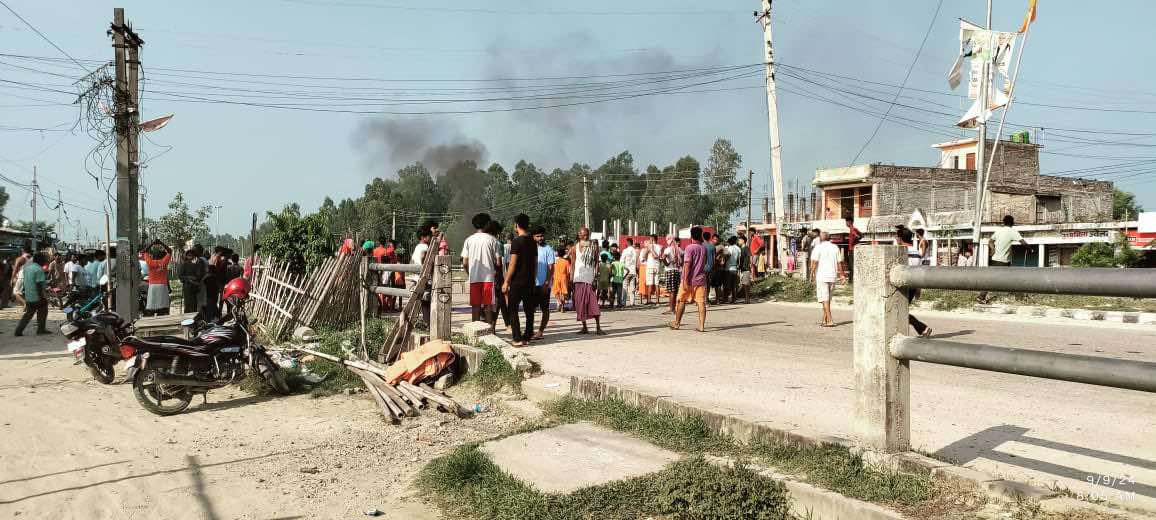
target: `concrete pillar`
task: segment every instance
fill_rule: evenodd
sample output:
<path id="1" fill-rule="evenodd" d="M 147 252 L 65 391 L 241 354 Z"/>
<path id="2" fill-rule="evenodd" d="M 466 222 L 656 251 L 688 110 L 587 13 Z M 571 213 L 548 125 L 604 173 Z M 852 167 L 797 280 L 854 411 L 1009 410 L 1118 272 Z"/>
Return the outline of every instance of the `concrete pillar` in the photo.
<path id="1" fill-rule="evenodd" d="M 904 248 L 892 245 L 861 245 L 856 247 L 854 267 L 854 327 L 853 358 L 855 385 L 856 432 L 863 443 L 873 449 L 890 453 L 908 451 L 910 440 L 910 402 L 909 363 L 892 358 L 888 345 L 894 336 L 905 334 L 908 329 L 908 304 L 904 293 L 893 288 L 889 280 L 889 269 L 906 261 Z"/>
<path id="2" fill-rule="evenodd" d="M 932 239 L 929 248 L 929 254 L 931 255 L 930 262 L 930 266 L 935 266 L 939 265 L 939 260 L 938 239 Z"/>
<path id="3" fill-rule="evenodd" d="M 435 262 L 430 290 L 431 307 L 430 312 L 430 337 L 435 340 L 449 340 L 451 335 L 452 292 L 451 261 L 449 255 L 440 255 L 435 258 Z"/>
<path id="4" fill-rule="evenodd" d="M 1038 244 L 1038 267 L 1042 268 L 1046 266 L 1046 248 L 1044 244 Z"/>
<path id="5" fill-rule="evenodd" d="M 804 280 L 809 280 L 809 253 L 805 251 L 799 251 L 796 256 L 796 272 L 799 272 Z"/>
<path id="6" fill-rule="evenodd" d="M 975 248 L 976 260 L 976 266 L 980 266 L 984 267 L 989 266 L 989 247 L 986 238 L 982 238 L 977 248 Z"/>

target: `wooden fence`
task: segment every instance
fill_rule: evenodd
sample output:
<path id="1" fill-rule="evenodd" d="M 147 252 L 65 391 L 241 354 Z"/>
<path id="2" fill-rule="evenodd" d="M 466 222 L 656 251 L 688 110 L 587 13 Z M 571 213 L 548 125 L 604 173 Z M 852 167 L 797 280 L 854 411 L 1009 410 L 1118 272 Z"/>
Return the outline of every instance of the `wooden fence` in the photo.
<path id="1" fill-rule="evenodd" d="M 297 326 L 344 328 L 357 323 L 361 314 L 360 290 L 360 269 L 361 257 L 343 254 L 326 260 L 318 267 L 303 275 L 289 272 L 289 263 L 272 258 L 261 258 L 260 263 L 254 266 L 250 295 L 254 301 L 250 309 L 250 316 L 258 320 L 258 326 L 272 342 L 287 338 Z"/>

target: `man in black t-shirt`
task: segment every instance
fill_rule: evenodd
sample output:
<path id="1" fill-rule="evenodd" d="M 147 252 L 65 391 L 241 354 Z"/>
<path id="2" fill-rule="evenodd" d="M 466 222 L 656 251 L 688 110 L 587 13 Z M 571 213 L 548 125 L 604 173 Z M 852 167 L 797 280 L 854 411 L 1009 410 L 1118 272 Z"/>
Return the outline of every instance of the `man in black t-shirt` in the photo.
<path id="1" fill-rule="evenodd" d="M 533 334 L 536 297 L 535 292 L 535 279 L 537 268 L 537 245 L 529 234 L 529 216 L 520 213 L 514 219 L 517 236 L 512 241 L 509 263 L 505 272 L 505 277 L 502 291 L 507 296 L 513 336 L 514 347 L 527 346 Z M 517 311 L 520 302 L 523 307 L 526 322 L 524 332 L 520 326 Z"/>

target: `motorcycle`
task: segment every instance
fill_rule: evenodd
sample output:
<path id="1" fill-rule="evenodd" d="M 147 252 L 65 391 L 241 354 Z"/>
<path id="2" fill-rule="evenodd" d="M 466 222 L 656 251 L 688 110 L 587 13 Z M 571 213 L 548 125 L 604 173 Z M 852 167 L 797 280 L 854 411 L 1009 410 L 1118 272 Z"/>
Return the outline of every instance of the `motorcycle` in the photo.
<path id="1" fill-rule="evenodd" d="M 67 320 L 72 321 L 81 320 L 90 317 L 95 313 L 100 312 L 104 306 L 105 293 L 102 288 L 91 288 L 73 287 L 64 298 L 60 305 Z"/>
<path id="2" fill-rule="evenodd" d="M 117 362 L 132 356 L 127 356 L 120 340 L 131 335 L 133 331 L 131 324 L 126 322 L 114 312 L 99 312 L 80 319 L 74 319 L 63 323 L 60 327 L 61 333 L 70 341 L 67 347 L 69 352 L 85 363 L 95 380 L 103 384 L 112 384 L 115 378 Z"/>
<path id="3" fill-rule="evenodd" d="M 222 324 L 206 323 L 192 340 L 169 336 L 162 336 L 143 339 L 132 336 L 124 338 L 121 344 L 121 355 L 126 358 L 135 356 L 133 382 L 134 393 L 141 406 L 155 414 L 165 416 L 180 413 L 187 408 L 196 394 L 206 395 L 208 391 L 226 386 L 240 380 L 250 371 L 255 371 L 268 382 L 280 394 L 290 394 L 290 389 L 278 365 L 268 355 L 263 346 L 252 341 L 251 325 L 243 306 L 248 294 L 247 280 L 238 279 L 228 284 L 222 294 L 229 309 L 229 319 Z"/>

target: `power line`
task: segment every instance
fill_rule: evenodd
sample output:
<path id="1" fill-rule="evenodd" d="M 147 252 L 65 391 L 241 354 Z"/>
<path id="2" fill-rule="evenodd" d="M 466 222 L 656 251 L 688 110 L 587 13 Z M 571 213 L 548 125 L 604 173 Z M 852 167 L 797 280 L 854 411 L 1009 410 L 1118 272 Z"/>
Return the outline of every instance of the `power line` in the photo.
<path id="1" fill-rule="evenodd" d="M 943 0 L 939 1 L 922 39 L 919 47 L 914 56 L 910 65 L 907 70 L 903 80 L 892 101 L 888 106 L 883 116 L 879 120 L 874 129 L 871 135 L 856 154 L 849 164 L 855 164 L 856 162 L 877 135 L 880 129 L 895 106 L 922 52 L 943 4 Z"/>
<path id="2" fill-rule="evenodd" d="M 87 74 L 89 71 L 78 61 L 55 43 L 39 30 L 10 7 L 7 3 L 2 0 L 0 0 L 0 5 L 2 5 L 17 18 L 53 47 L 58 51 L 65 56 L 79 67 Z"/>

